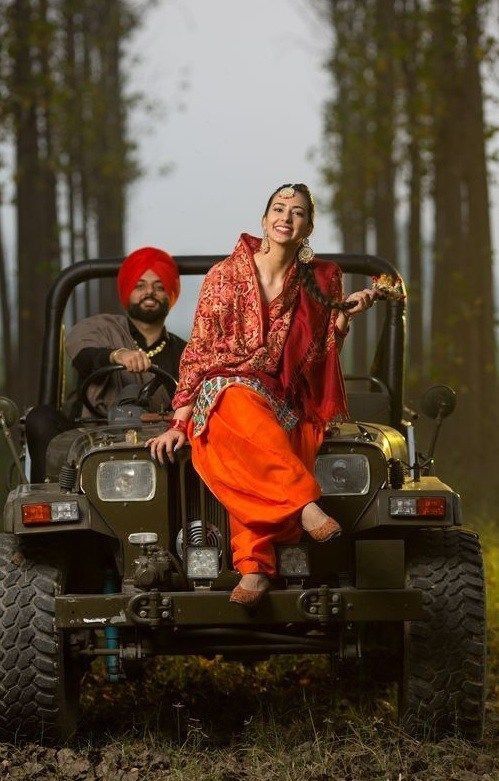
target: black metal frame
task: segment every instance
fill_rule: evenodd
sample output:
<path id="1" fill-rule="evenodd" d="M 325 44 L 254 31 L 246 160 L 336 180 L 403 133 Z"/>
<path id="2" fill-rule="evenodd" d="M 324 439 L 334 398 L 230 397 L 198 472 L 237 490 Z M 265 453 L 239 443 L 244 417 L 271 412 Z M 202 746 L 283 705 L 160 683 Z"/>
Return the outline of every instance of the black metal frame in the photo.
<path id="1" fill-rule="evenodd" d="M 48 294 L 46 305 L 45 331 L 43 345 L 43 356 L 39 398 L 39 404 L 56 404 L 59 374 L 59 348 L 60 332 L 64 311 L 70 295 L 78 284 L 92 279 L 113 277 L 117 275 L 122 259 L 97 259 L 77 263 L 65 269 L 57 278 Z M 386 339 L 386 360 L 382 380 L 387 384 L 391 397 L 391 424 L 396 427 L 400 427 L 403 413 L 403 370 L 405 335 L 405 303 L 389 301 L 387 306 Z M 395 267 L 384 259 L 374 255 L 339 254 L 318 254 L 318 258 L 337 263 L 343 272 L 370 276 L 384 273 L 394 276 L 399 275 Z M 204 275 L 214 263 L 223 260 L 225 256 L 175 256 L 181 275 Z"/>

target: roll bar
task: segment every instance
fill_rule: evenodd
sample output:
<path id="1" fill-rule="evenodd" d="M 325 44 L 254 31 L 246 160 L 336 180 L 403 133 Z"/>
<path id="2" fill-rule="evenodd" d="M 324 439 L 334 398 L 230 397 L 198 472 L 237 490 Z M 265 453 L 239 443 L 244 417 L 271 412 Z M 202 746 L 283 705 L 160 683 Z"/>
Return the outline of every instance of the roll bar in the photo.
<path id="1" fill-rule="evenodd" d="M 64 311 L 69 297 L 77 285 L 89 280 L 116 276 L 122 261 L 121 257 L 113 259 L 97 259 L 75 263 L 61 272 L 53 284 L 47 296 L 42 358 L 42 365 L 39 395 L 39 403 L 56 405 L 57 401 L 60 332 Z M 405 303 L 389 301 L 387 307 L 387 319 L 385 323 L 385 336 L 386 342 L 384 354 L 382 379 L 387 385 L 391 395 L 392 425 L 399 428 L 402 417 L 403 371 L 405 332 Z M 336 254 L 317 254 L 318 258 L 338 264 L 344 273 L 351 273 L 369 276 L 385 273 L 394 276 L 400 276 L 396 268 L 383 258 L 371 255 L 338 253 Z M 203 275 L 217 262 L 225 259 L 225 255 L 211 256 L 196 255 L 198 256 L 174 256 L 181 275 Z"/>

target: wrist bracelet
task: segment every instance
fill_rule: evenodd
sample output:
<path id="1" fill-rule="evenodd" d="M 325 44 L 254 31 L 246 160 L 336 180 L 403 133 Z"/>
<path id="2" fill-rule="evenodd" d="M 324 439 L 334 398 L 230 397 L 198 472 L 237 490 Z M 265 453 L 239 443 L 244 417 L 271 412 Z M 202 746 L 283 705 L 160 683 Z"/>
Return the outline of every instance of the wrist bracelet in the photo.
<path id="1" fill-rule="evenodd" d="M 177 418 L 173 418 L 170 422 L 169 429 L 177 430 L 187 436 L 187 428 L 188 424 L 187 421 L 182 420 Z"/>
<path id="2" fill-rule="evenodd" d="M 109 356 L 110 363 L 114 363 L 116 361 L 116 357 L 119 352 L 125 350 L 125 351 L 129 348 L 122 347 L 114 349 L 110 354 L 110 358 Z"/>

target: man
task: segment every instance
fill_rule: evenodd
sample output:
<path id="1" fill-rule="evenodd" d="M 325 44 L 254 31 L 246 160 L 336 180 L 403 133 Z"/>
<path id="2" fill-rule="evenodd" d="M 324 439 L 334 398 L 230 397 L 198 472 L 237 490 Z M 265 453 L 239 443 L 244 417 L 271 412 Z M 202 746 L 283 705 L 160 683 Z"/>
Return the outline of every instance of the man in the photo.
<path id="1" fill-rule="evenodd" d="M 144 384 L 154 376 L 146 371 L 154 363 L 177 379 L 179 362 L 185 343 L 180 337 L 166 331 L 164 320 L 179 296 L 180 284 L 178 269 L 172 257 L 160 249 L 145 247 L 132 252 L 123 262 L 117 277 L 118 296 L 128 315 L 101 314 L 90 317 L 78 322 L 69 333 L 66 342 L 66 349 L 79 376 L 80 383 L 96 370 L 107 365 L 123 365 L 127 371 L 117 371 L 108 376 L 103 383 L 89 385 L 88 400 L 103 414 L 127 384 Z M 48 404 L 31 410 L 26 419 L 27 440 L 31 459 L 31 482 L 39 482 L 45 479 L 45 457 L 48 444 L 55 435 L 72 427 L 72 420 Z M 161 387 L 151 401 L 152 410 L 160 411 L 166 407 L 167 395 Z M 90 416 L 85 407 L 82 412 L 83 416 Z"/>

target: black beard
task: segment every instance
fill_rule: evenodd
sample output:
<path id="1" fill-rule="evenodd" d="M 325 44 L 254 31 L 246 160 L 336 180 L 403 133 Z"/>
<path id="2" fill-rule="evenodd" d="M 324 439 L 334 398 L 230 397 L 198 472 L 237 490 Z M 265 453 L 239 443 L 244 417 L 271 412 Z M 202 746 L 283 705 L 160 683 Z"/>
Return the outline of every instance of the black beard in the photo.
<path id="1" fill-rule="evenodd" d="M 127 311 L 129 318 L 150 324 L 164 321 L 169 311 L 168 301 L 158 302 L 158 308 L 154 310 L 145 310 L 141 308 L 141 304 L 130 304 Z"/>

